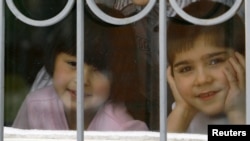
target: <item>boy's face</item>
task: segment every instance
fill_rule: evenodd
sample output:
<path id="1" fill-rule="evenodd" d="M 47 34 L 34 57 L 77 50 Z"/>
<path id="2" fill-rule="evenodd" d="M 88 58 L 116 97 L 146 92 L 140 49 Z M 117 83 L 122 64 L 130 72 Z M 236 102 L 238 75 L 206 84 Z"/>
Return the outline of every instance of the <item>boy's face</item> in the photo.
<path id="1" fill-rule="evenodd" d="M 76 111 L 76 93 L 77 95 L 76 86 L 76 78 L 77 80 L 76 71 L 76 57 L 63 53 L 61 53 L 56 57 L 53 78 L 53 83 L 57 93 L 63 102 L 65 109 L 68 110 Z M 84 65 L 84 92 L 85 90 L 84 97 L 84 110 L 95 110 L 107 100 L 109 96 L 110 92 L 110 82 L 108 78 L 102 73 L 96 69 L 92 66 L 85 64 Z"/>
<path id="2" fill-rule="evenodd" d="M 193 48 L 183 52 L 177 54 L 174 60 L 173 65 L 173 75 L 178 89 L 181 95 L 188 103 L 196 108 L 200 111 L 206 113 L 204 114 L 212 115 L 216 114 L 222 111 L 224 108 L 225 99 L 227 95 L 229 88 L 229 84 L 223 70 L 227 64 L 226 62 L 231 54 L 230 50 L 225 48 L 212 45 L 207 42 L 205 44 L 204 39 L 197 39 L 194 44 Z"/>

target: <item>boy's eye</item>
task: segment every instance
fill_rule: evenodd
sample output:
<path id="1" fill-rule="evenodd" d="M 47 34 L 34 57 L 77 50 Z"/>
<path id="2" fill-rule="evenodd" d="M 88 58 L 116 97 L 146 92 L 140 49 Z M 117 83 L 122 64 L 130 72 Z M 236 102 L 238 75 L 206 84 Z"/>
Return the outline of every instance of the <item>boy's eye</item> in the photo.
<path id="1" fill-rule="evenodd" d="M 180 67 L 178 70 L 179 73 L 185 73 L 191 71 L 193 69 L 189 66 L 184 66 L 186 67 Z"/>
<path id="2" fill-rule="evenodd" d="M 221 58 L 214 58 L 216 59 L 212 59 L 209 61 L 209 65 L 214 65 L 225 62 L 225 59 Z"/>

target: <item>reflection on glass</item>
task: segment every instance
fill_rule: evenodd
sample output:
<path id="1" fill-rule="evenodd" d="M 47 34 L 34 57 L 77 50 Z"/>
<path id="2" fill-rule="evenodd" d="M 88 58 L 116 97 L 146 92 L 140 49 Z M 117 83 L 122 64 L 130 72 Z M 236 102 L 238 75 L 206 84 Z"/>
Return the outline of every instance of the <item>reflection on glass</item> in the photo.
<path id="1" fill-rule="evenodd" d="M 146 101 L 138 69 L 138 64 L 136 50 L 136 40 L 132 25 L 120 26 L 110 25 L 102 22 L 86 9 L 84 22 L 85 28 L 84 33 L 85 37 L 84 44 L 84 100 L 85 130 L 109 130 L 113 131 L 130 130 L 146 131 L 149 128 L 145 122 L 145 108 Z M 61 23 L 55 26 L 49 36 L 48 45 L 44 49 L 44 57 L 43 64 L 52 82 L 44 87 L 32 89 L 23 102 L 12 125 L 14 128 L 31 129 L 55 129 L 59 130 L 76 129 L 76 77 L 76 24 L 75 11 L 71 11 L 73 12 Z M 106 13 L 120 17 L 124 17 L 119 11 L 102 6 L 100 6 Z"/>

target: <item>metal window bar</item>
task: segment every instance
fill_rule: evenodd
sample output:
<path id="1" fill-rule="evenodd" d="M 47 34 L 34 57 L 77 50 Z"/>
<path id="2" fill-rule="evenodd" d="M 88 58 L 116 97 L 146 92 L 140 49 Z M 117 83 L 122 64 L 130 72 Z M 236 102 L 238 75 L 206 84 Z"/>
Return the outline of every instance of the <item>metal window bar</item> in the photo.
<path id="1" fill-rule="evenodd" d="M 250 68 L 250 61 L 248 61 L 250 58 L 250 56 L 248 55 L 247 54 L 249 54 L 250 53 L 250 43 L 248 39 L 250 39 L 250 17 L 249 19 L 250 15 L 250 1 L 248 0 L 244 0 L 245 4 L 244 7 L 245 5 L 245 33 L 246 45 L 245 49 L 246 47 L 246 55 L 245 54 L 246 60 L 246 124 L 250 124 L 250 107 L 249 109 L 250 105 L 250 90 L 248 86 L 249 86 L 250 82 L 250 72 L 249 74 Z"/>
<path id="2" fill-rule="evenodd" d="M 160 26 L 159 41 L 160 45 L 159 46 L 160 54 L 159 58 L 160 62 L 160 100 L 161 98 L 160 105 L 160 141 L 164 141 L 167 139 L 166 136 L 166 111 L 167 107 L 166 92 L 166 76 L 165 72 L 166 70 L 166 28 L 166 0 L 159 0 L 160 5 L 159 20 Z M 77 141 L 83 141 L 83 124 L 84 113 L 82 109 L 78 107 L 82 107 L 83 103 L 83 99 L 82 92 L 85 89 L 82 86 L 83 82 L 83 78 L 82 74 L 83 70 L 83 63 L 84 62 L 83 58 L 83 48 L 82 48 L 84 40 L 83 31 L 84 24 L 83 19 L 83 7 L 84 3 L 80 0 L 78 0 L 76 4 L 77 4 L 77 32 L 77 62 L 78 60 L 77 75 L 81 77 L 77 77 L 77 92 L 78 90 L 77 99 L 78 99 L 77 104 Z M 3 141 L 3 136 L 4 130 L 3 132 L 4 110 L 4 41 L 5 29 L 4 25 L 5 21 L 4 16 L 5 15 L 4 10 L 4 0 L 0 0 L 0 36 L 1 34 L 0 41 L 1 45 L 0 50 L 1 59 L 0 60 L 0 115 L 0 140 Z M 250 15 L 250 9 L 247 8 L 250 7 L 250 2 L 246 0 L 245 3 L 245 23 L 246 29 L 245 34 L 247 39 L 250 38 L 250 28 L 249 26 L 250 22 L 250 18 L 248 18 Z M 32 22 L 26 24 L 37 26 L 47 26 L 55 23 L 58 21 L 48 22 L 47 25 L 43 22 L 45 21 L 40 21 L 40 24 L 35 24 Z M 246 86 L 246 107 L 250 106 L 250 99 L 249 90 Z M 246 55 L 246 68 L 246 72 L 249 72 L 250 66 L 249 56 Z M 247 124 L 250 124 L 250 113 L 248 107 L 246 113 Z M 249 73 L 246 73 L 246 85 L 250 84 L 250 77 Z M 249 42 L 246 41 L 246 54 L 250 53 L 249 45 L 250 46 Z M 70 6 L 72 7 L 69 2 L 75 1 L 73 0 L 68 0 L 68 10 L 70 10 Z M 63 19 L 63 15 L 57 17 L 60 19 Z M 17 14 L 16 17 L 20 19 L 21 16 Z M 7 4 L 9 0 L 6 0 Z M 193 21 L 196 22 L 198 21 Z"/>
<path id="3" fill-rule="evenodd" d="M 166 80 L 166 57 L 166 25 L 167 27 L 166 20 L 166 0 L 160 0 L 159 2 L 160 7 L 159 8 L 159 82 L 160 80 L 159 85 L 160 105 L 160 141 L 166 141 L 167 139 L 166 121 L 167 115 L 166 116 L 167 110 L 167 92 L 166 87 L 167 89 Z"/>
<path id="4" fill-rule="evenodd" d="M 17 18 L 21 21 L 29 25 L 33 26 L 42 27 L 49 26 L 55 24 L 59 22 L 66 17 L 72 8 L 75 3 L 75 0 L 69 0 L 64 8 L 60 13 L 53 17 L 49 19 L 43 20 L 35 20 L 28 17 L 22 14 L 16 7 L 13 1 L 14 0 L 6 0 L 6 3 L 9 8 L 9 9 L 15 16 Z"/>
<path id="5" fill-rule="evenodd" d="M 5 53 L 4 48 L 5 48 L 4 43 L 5 38 L 4 36 L 5 32 L 4 23 L 5 23 L 4 16 L 4 0 L 0 0 L 0 31 L 0 62 L 0 140 L 3 141 L 4 118 L 4 51 Z"/>
<path id="6" fill-rule="evenodd" d="M 84 19 L 84 13 L 83 15 L 84 7 L 84 2 L 81 0 L 77 0 L 77 41 L 77 82 L 77 141 L 83 141 L 84 139 L 84 127 L 84 111 L 83 113 L 84 108 L 81 107 L 83 107 L 84 95 L 83 97 L 84 87 L 83 88 L 84 81 L 83 83 L 84 77 L 83 73 L 84 65 L 84 42 Z"/>

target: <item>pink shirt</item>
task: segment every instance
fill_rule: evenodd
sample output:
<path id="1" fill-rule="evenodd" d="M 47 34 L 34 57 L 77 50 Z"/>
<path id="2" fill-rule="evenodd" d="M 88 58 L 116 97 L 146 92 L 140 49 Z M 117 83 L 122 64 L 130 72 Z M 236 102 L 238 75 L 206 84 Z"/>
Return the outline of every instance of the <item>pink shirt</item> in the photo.
<path id="1" fill-rule="evenodd" d="M 68 125 L 64 111 L 63 104 L 57 95 L 52 85 L 47 87 L 43 88 L 28 94 L 20 109 L 12 126 L 16 128 L 27 129 L 63 130 L 67 130 L 69 129 Z M 127 109 L 123 103 L 116 104 L 109 102 L 102 107 L 98 110 L 95 116 L 91 122 L 87 130 L 98 131 L 123 131 L 128 130 L 145 131 L 149 129 L 144 122 L 137 120 L 133 119 L 133 117 L 127 113 Z"/>

